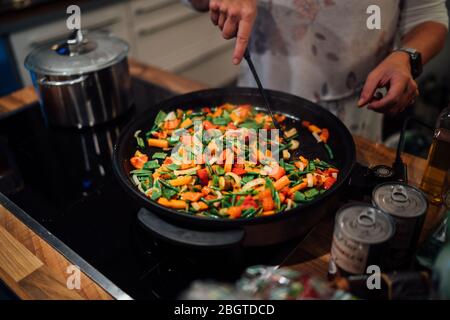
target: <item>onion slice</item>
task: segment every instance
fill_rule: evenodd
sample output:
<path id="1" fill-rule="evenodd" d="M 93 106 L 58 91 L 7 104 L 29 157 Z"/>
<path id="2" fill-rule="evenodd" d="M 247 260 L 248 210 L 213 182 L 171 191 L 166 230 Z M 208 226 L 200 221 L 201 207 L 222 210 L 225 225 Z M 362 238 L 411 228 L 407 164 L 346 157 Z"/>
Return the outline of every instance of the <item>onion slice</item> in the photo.
<path id="1" fill-rule="evenodd" d="M 236 184 L 235 188 L 236 187 L 240 188 L 241 186 L 241 178 L 236 174 L 232 172 L 228 172 L 224 175 L 232 177 L 234 180 Z"/>
<path id="2" fill-rule="evenodd" d="M 242 191 L 246 191 L 255 187 L 259 185 L 264 185 L 266 182 L 264 178 L 258 178 L 251 181 L 250 181 L 243 186 Z"/>

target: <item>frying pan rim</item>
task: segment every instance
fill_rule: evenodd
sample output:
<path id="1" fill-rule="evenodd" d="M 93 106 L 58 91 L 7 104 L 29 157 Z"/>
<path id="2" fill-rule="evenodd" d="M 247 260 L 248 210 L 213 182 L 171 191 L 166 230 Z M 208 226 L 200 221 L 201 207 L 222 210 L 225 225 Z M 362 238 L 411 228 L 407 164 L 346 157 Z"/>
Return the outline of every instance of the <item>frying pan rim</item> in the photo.
<path id="1" fill-rule="evenodd" d="M 284 98 L 302 100 L 303 103 L 309 104 L 315 108 L 319 108 L 339 126 L 340 126 L 344 134 L 348 136 L 350 155 L 349 154 L 350 161 L 344 164 L 343 168 L 338 168 L 345 175 L 336 182 L 331 189 L 311 201 L 296 208 L 291 209 L 275 215 L 255 217 L 247 219 L 239 219 L 217 218 L 201 217 L 189 214 L 165 207 L 150 199 L 144 195 L 137 189 L 123 168 L 123 162 L 127 159 L 121 159 L 121 150 L 125 148 L 124 143 L 131 140 L 135 131 L 141 129 L 146 121 L 153 123 L 154 115 L 150 120 L 140 116 L 148 112 L 151 107 L 157 110 L 174 110 L 173 103 L 179 99 L 189 100 L 197 96 L 204 95 L 217 96 L 230 94 L 241 95 L 258 95 L 258 89 L 249 87 L 239 87 L 235 88 L 217 88 L 194 91 L 184 94 L 171 97 L 148 107 L 137 115 L 135 120 L 131 121 L 123 130 L 114 146 L 113 157 L 113 170 L 116 176 L 124 188 L 142 203 L 144 208 L 153 212 L 161 217 L 160 211 L 165 215 L 173 215 L 166 218 L 171 221 L 178 220 L 176 221 L 188 220 L 197 225 L 202 225 L 206 223 L 210 225 L 219 225 L 222 227 L 240 227 L 248 225 L 267 223 L 283 219 L 287 219 L 288 217 L 311 208 L 332 197 L 349 178 L 356 161 L 356 153 L 355 144 L 352 136 L 347 127 L 334 114 L 322 107 L 310 101 L 295 95 L 275 90 L 265 90 L 268 94 L 269 99 L 276 98 Z M 171 107 L 165 107 L 165 105 L 171 105 Z"/>

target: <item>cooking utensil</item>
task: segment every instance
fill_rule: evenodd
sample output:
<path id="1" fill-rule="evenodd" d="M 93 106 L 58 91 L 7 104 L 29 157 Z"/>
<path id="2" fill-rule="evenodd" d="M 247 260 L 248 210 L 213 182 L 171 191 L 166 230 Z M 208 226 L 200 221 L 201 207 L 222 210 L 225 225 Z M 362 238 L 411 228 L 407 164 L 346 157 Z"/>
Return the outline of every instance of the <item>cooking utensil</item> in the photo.
<path id="1" fill-rule="evenodd" d="M 138 116 L 136 121 L 123 131 L 115 147 L 113 157 L 113 167 L 119 181 L 128 193 L 137 200 L 142 207 L 138 215 L 141 225 L 155 236 L 177 245 L 195 247 L 221 248 L 238 245 L 247 246 L 263 246 L 281 242 L 304 235 L 325 216 L 336 211 L 338 198 L 346 184 L 355 161 L 355 146 L 351 135 L 343 123 L 328 111 L 313 103 L 290 94 L 270 90 L 266 90 L 271 100 L 274 109 L 287 116 L 287 121 L 292 123 L 294 119 L 303 119 L 329 129 L 331 134 L 328 143 L 334 150 L 334 160 L 330 159 L 323 145 L 318 143 L 310 133 L 298 123 L 299 139 L 301 143 L 300 151 L 292 155 L 295 157 L 301 154 L 309 158 L 319 158 L 332 163 L 340 169 L 338 180 L 332 188 L 312 201 L 293 209 L 278 214 L 247 219 L 203 218 L 164 207 L 153 201 L 140 192 L 133 183 L 129 175 L 132 168 L 130 160 L 136 149 L 134 134 L 137 130 L 147 131 L 151 129 L 157 112 L 161 110 L 168 112 L 177 108 L 188 109 L 220 105 L 226 103 L 261 105 L 264 99 L 256 88 L 231 88 L 199 91 L 171 98 L 154 106 L 145 113 Z M 151 156 L 157 149 L 148 149 L 147 153 Z"/>
<path id="2" fill-rule="evenodd" d="M 81 128 L 91 126 L 111 120 L 122 114 L 132 106 L 131 91 L 131 83 L 128 67 L 127 54 L 129 49 L 128 44 L 121 40 L 105 33 L 96 33 L 84 34 L 77 29 L 66 42 L 49 46 L 40 47 L 32 51 L 25 60 L 25 65 L 30 72 L 35 87 L 39 95 L 46 117 L 51 124 Z"/>
<path id="3" fill-rule="evenodd" d="M 276 129 L 280 130 L 280 126 L 278 122 L 276 120 L 273 113 L 268 100 L 261 82 L 258 75 L 251 58 L 250 53 L 247 48 L 244 54 L 244 58 L 245 58 L 256 82 L 260 93 L 263 98 L 264 103 L 267 110 L 268 111 L 274 125 Z"/>

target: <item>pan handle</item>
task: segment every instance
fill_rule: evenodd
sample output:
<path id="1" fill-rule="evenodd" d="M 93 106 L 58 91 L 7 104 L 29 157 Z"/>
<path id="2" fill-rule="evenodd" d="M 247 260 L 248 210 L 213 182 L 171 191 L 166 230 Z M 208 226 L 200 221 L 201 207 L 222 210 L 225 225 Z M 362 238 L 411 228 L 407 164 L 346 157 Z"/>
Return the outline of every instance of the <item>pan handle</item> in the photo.
<path id="1" fill-rule="evenodd" d="M 143 208 L 141 208 L 138 213 L 138 219 L 141 225 L 148 231 L 158 238 L 165 240 L 175 245 L 201 249 L 219 249 L 237 246 L 242 242 L 245 234 L 244 230 L 240 229 L 236 229 L 212 231 L 207 231 L 188 229 L 170 223 L 162 219 L 155 214 Z"/>

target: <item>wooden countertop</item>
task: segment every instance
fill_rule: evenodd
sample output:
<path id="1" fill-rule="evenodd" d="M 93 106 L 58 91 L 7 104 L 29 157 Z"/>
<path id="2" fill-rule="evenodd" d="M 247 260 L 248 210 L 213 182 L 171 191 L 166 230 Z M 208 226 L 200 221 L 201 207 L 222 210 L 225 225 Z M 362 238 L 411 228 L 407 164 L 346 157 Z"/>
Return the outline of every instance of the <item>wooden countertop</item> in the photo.
<path id="1" fill-rule="evenodd" d="M 22 222 L 10 211 L 0 205 L 0 278 L 22 299 L 112 299 L 111 295 L 84 274 L 82 276 L 82 289 L 77 291 L 68 290 L 64 284 L 67 277 L 66 268 L 71 262 Z M 333 227 L 333 219 L 329 218 L 320 223 L 297 248 L 285 264 L 297 269 L 317 276 L 322 278 L 326 278 Z M 150 66 L 131 60 L 130 65 L 130 71 L 133 76 L 168 89 L 176 93 L 184 93 L 207 88 L 206 85 L 183 78 Z M 357 160 L 364 165 L 386 164 L 391 165 L 394 159 L 394 150 L 360 137 L 354 137 L 357 151 Z M 0 117 L 5 116 L 12 112 L 17 112 L 38 99 L 32 87 L 28 87 L 7 96 L 0 98 Z M 425 166 L 425 160 L 409 155 L 404 155 L 403 159 L 408 165 L 409 182 L 415 185 L 419 185 Z M 440 214 L 437 208 L 431 207 L 427 216 L 423 232 L 423 236 L 429 233 L 439 220 Z M 9 252 L 8 256 L 1 253 Z"/>
<path id="2" fill-rule="evenodd" d="M 334 217 L 331 217 L 321 222 L 303 241 L 284 264 L 300 271 L 317 276 L 322 279 L 326 279 L 331 246 L 334 223 Z M 362 164 L 368 166 L 383 164 L 391 166 L 395 157 L 395 150 L 388 148 L 381 144 L 377 144 L 360 137 L 354 137 L 357 154 L 357 161 Z M 408 167 L 408 182 L 416 187 L 420 184 L 427 160 L 406 154 L 405 154 L 401 157 Z M 441 208 L 430 204 L 427 214 L 421 236 L 421 242 L 432 232 L 441 219 L 444 213 Z"/>
<path id="3" fill-rule="evenodd" d="M 82 300 L 88 299 L 97 300 L 111 300 L 112 296 L 87 276 L 84 272 L 80 272 L 80 288 L 71 290 L 67 285 L 67 281 L 71 281 L 68 275 L 73 275 L 74 271 L 69 267 L 74 264 L 66 258 L 42 238 L 33 231 L 2 205 L 0 205 L 0 279 L 21 299 L 59 299 Z"/>

